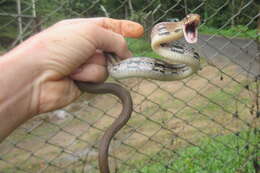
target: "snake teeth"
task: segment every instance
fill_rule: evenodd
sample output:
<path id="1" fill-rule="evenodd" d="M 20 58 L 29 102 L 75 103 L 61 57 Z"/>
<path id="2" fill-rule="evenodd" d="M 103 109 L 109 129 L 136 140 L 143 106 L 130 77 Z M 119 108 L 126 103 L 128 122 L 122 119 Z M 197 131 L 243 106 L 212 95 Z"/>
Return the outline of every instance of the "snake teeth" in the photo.
<path id="1" fill-rule="evenodd" d="M 197 27 L 195 22 L 191 22 L 191 23 L 184 24 L 183 29 L 184 36 L 185 38 L 188 43 L 196 43 L 198 39 L 198 32 Z"/>

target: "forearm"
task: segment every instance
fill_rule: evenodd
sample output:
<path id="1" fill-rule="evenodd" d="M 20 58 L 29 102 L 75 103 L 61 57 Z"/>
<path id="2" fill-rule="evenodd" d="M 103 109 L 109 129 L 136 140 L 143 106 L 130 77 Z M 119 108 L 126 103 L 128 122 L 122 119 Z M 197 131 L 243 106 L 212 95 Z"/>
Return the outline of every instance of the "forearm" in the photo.
<path id="1" fill-rule="evenodd" d="M 0 94 L 0 142 L 7 136 L 16 128 L 24 122 L 32 117 L 37 111 L 35 108 L 37 103 L 38 102 L 34 100 L 37 98 L 37 92 L 33 91 L 37 88 L 35 85 L 39 85 L 35 82 L 38 75 L 39 77 L 39 67 L 37 70 L 37 65 L 34 64 L 35 62 L 32 57 L 29 56 L 27 52 L 31 48 L 26 48 L 21 46 L 5 55 L 0 58 L 0 89 L 1 87 Z"/>

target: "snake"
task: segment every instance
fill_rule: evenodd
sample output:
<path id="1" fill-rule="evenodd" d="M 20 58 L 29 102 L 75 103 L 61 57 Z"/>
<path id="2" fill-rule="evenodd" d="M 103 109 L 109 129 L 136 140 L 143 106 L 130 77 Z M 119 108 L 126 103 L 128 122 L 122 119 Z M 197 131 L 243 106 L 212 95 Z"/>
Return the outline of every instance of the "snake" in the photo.
<path id="1" fill-rule="evenodd" d="M 111 62 L 108 66 L 108 71 L 111 76 L 116 79 L 123 79 L 135 77 L 163 81 L 171 81 L 180 80 L 188 77 L 197 72 L 200 68 L 200 55 L 189 45 L 197 42 L 198 38 L 198 27 L 200 23 L 200 16 L 197 14 L 189 14 L 179 22 L 162 22 L 155 25 L 151 31 L 151 47 L 153 51 L 168 60 L 164 61 L 158 58 L 144 57 L 132 57 L 121 61 Z M 131 116 L 133 109 L 133 105 L 131 96 L 128 90 L 116 83 L 94 83 L 75 81 L 80 90 L 85 92 L 97 94 L 110 94 L 114 95 L 120 99 L 122 104 L 122 109 L 119 115 L 109 127 L 105 131 L 100 141 L 98 149 L 98 160 L 100 173 L 110 173 L 108 156 L 109 158 L 109 146 L 112 139 L 121 128 L 127 123 Z M 103 53 L 110 59 L 117 59 L 115 54 L 108 53 Z M 186 42 L 179 41 L 184 37 Z"/>

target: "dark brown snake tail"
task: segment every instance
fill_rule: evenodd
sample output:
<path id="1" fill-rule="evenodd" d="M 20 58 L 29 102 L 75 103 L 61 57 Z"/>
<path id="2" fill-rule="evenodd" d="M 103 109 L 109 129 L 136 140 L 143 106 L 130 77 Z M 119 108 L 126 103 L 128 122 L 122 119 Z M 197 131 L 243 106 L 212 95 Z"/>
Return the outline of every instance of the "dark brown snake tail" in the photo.
<path id="1" fill-rule="evenodd" d="M 103 173 L 110 173 L 110 171 L 108 161 L 108 156 L 109 146 L 112 139 L 115 135 L 128 121 L 130 119 L 133 107 L 131 95 L 130 94 L 126 89 L 119 85 L 114 83 L 102 83 L 98 84 L 83 82 L 79 82 L 77 81 L 76 83 L 80 90 L 86 92 L 97 94 L 112 94 L 116 96 L 121 100 L 123 107 L 121 112 L 119 116 L 105 132 L 100 142 L 99 147 L 99 164 L 100 172 Z"/>

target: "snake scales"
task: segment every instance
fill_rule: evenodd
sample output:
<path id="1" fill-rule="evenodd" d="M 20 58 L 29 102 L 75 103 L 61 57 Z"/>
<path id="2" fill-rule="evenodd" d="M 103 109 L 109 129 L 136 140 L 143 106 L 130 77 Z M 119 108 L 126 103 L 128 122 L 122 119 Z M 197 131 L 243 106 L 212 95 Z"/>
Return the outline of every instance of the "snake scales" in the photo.
<path id="1" fill-rule="evenodd" d="M 178 42 L 178 40 L 184 37 L 188 43 L 196 43 L 198 36 L 197 26 L 200 24 L 200 16 L 197 14 L 189 14 L 184 19 L 179 22 L 163 22 L 154 26 L 151 33 L 151 46 L 154 52 L 174 62 L 174 65 L 161 60 L 147 57 L 134 57 L 116 63 L 109 66 L 108 70 L 111 76 L 117 79 L 121 79 L 133 77 L 138 77 L 164 81 L 178 80 L 186 78 L 199 70 L 200 66 L 200 58 L 193 48 L 189 47 L 188 44 Z M 129 92 L 126 89 L 119 85 L 114 83 L 104 83 L 96 84 L 76 81 L 76 83 L 81 90 L 84 91 L 97 94 L 102 94 L 109 93 L 118 97 L 122 101 L 123 108 L 119 116 L 105 132 L 100 142 L 99 149 L 99 167 L 101 173 L 109 173 L 108 155 L 109 145 L 114 135 L 126 124 L 130 117 L 132 112 L 132 99 Z"/>

